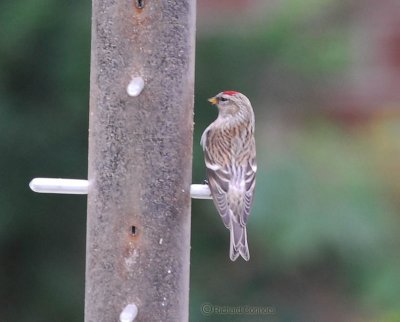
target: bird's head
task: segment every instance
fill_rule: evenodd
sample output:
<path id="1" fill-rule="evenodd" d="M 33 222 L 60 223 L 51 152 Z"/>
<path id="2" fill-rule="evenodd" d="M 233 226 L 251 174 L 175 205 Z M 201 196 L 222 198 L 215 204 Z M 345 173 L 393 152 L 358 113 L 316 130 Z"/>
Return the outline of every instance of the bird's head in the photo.
<path id="1" fill-rule="evenodd" d="M 224 91 L 209 99 L 208 100 L 210 103 L 217 106 L 219 110 L 219 116 L 222 118 L 238 118 L 236 117 L 252 118 L 253 112 L 249 99 L 244 95 L 239 92 L 235 91 Z"/>

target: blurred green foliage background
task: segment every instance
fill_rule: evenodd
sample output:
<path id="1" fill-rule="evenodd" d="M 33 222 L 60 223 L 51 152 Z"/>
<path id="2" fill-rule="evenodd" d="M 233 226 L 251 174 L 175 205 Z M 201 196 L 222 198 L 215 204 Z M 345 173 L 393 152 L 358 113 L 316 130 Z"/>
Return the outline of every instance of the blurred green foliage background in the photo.
<path id="1" fill-rule="evenodd" d="M 331 0 L 237 1 L 217 1 L 199 0 L 196 60 L 196 95 L 193 182 L 202 182 L 205 177 L 202 152 L 198 143 L 203 130 L 217 115 L 205 100 L 222 90 L 239 90 L 250 98 L 255 109 L 259 172 L 254 209 L 248 225 L 251 261 L 231 263 L 228 256 L 228 234 L 210 201 L 193 200 L 192 228 L 190 321 L 400 321 L 400 217 L 399 159 L 400 155 L 400 23 L 400 13 L 397 1 L 385 0 L 378 3 L 366 0 L 344 2 Z M 27 183 L 34 177 L 86 178 L 90 39 L 90 2 L 42 0 L 0 1 L 0 130 L 1 136 L 0 185 L 0 321 L 83 321 L 86 197 L 80 196 L 44 195 L 31 193 Z M 206 315 L 200 310 L 204 303 L 219 306 L 252 306 L 273 307 L 274 315 Z"/>

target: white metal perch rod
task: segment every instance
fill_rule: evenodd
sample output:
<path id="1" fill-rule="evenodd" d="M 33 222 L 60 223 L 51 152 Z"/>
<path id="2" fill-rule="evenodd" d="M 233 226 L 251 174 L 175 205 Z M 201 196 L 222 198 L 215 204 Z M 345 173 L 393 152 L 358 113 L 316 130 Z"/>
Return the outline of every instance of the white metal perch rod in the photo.
<path id="1" fill-rule="evenodd" d="M 34 192 L 43 193 L 71 194 L 87 194 L 89 185 L 88 180 L 70 179 L 44 178 L 34 178 L 29 185 Z M 190 193 L 192 198 L 197 199 L 212 199 L 210 191 L 208 185 L 198 184 L 192 184 L 190 188 Z"/>
<path id="2" fill-rule="evenodd" d="M 46 178 L 34 178 L 29 185 L 31 189 L 35 192 L 44 193 L 71 194 L 88 194 L 88 180 L 68 179 Z"/>

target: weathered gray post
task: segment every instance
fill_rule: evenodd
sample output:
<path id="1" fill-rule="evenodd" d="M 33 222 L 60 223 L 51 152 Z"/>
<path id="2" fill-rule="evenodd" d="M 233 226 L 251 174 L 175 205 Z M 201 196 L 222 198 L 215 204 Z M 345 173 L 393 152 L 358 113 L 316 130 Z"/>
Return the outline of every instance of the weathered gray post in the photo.
<path id="1" fill-rule="evenodd" d="M 190 193 L 192 157 L 195 21 L 195 0 L 93 0 L 91 71 L 89 147 L 89 176 L 85 312 L 85 322 L 118 322 L 120 313 L 126 305 L 133 303 L 138 307 L 137 321 L 188 321 L 190 238 Z M 129 96 L 127 88 L 133 77 L 143 77 L 145 89 L 137 96 Z"/>

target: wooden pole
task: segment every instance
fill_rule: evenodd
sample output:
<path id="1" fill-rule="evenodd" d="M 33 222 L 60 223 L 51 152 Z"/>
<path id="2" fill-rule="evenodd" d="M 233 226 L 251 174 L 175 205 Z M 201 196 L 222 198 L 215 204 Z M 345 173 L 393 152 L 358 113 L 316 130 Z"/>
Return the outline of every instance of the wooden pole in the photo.
<path id="1" fill-rule="evenodd" d="M 85 313 L 85 322 L 117 322 L 121 312 L 128 304 L 135 304 L 138 309 L 137 321 L 188 321 L 190 238 L 190 193 L 192 158 L 194 67 L 195 25 L 195 0 L 93 0 L 91 71 L 89 147 L 89 173 Z M 133 78 L 140 79 L 144 79 L 144 89 L 137 97 L 128 86 Z"/>

